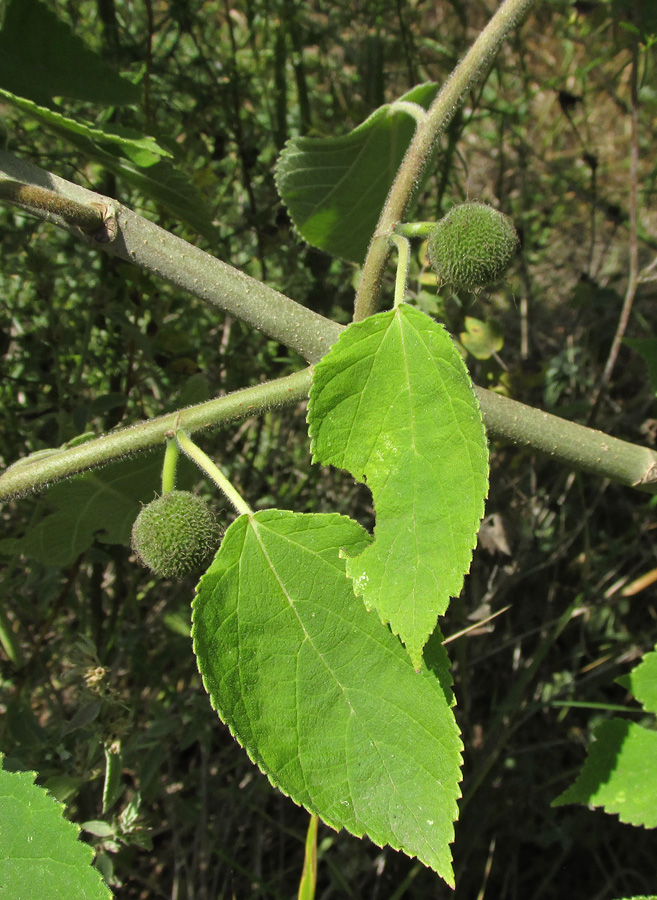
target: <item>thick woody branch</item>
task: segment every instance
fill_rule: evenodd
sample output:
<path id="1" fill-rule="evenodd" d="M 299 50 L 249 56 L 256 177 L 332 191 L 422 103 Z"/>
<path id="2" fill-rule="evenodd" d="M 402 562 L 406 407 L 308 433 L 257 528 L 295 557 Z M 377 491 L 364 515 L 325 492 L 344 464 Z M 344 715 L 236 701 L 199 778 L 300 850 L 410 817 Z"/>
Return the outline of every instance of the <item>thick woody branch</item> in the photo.
<path id="1" fill-rule="evenodd" d="M 63 227 L 97 249 L 119 257 L 157 275 L 189 293 L 226 310 L 303 355 L 309 362 L 317 362 L 337 339 L 343 327 L 323 317 L 200 250 L 113 201 L 78 186 L 5 153 L 0 153 L 0 179 L 40 188 L 62 200 L 55 211 L 52 198 L 41 192 L 38 204 L 19 203 L 34 214 Z M 76 474 L 129 454 L 162 445 L 168 436 L 183 426 L 191 433 L 257 414 L 274 406 L 299 402 L 307 396 L 312 372 L 306 369 L 285 378 L 263 384 L 100 437 L 81 445 L 32 456 L 10 467 L 0 478 L 0 500 L 44 487 L 56 480 Z M 533 449 L 572 469 L 579 469 L 651 492 L 657 492 L 657 453 L 505 398 L 481 388 L 476 389 L 489 436 Z M 26 199 L 14 186 L 12 204 Z M 79 205 L 89 208 L 89 220 L 80 212 Z"/>

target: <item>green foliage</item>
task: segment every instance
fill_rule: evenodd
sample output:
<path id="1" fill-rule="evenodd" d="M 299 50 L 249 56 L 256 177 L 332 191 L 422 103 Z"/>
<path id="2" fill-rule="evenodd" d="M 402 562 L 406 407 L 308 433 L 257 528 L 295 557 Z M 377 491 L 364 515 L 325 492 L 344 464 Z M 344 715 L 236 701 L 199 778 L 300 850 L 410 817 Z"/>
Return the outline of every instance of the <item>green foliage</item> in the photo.
<path id="1" fill-rule="evenodd" d="M 316 801 L 331 777 L 290 717 L 297 707 L 334 755 L 345 748 L 345 695 L 302 638 L 301 625 L 332 654 L 362 644 L 342 667 L 385 751 L 395 754 L 397 791 L 411 825 L 401 837 L 392 827 L 397 803 L 375 822 L 377 840 L 421 845 L 428 862 L 456 875 L 455 900 L 479 896 L 588 900 L 594 892 L 623 897 L 654 891 L 654 831 L 627 828 L 616 817 L 549 805 L 578 761 L 588 714 L 576 704 L 606 704 L 609 679 L 625 669 L 627 657 L 656 643 L 650 589 L 625 594 L 628 579 L 648 579 L 654 564 L 654 503 L 643 495 L 572 474 L 534 450 L 492 440 L 490 497 L 470 575 L 444 620 L 464 750 L 464 793 L 454 846 L 448 849 L 458 792 L 458 740 L 440 630 L 429 639 L 416 675 L 402 645 L 353 592 L 346 570 L 378 544 L 386 501 L 329 466 L 311 468 L 301 405 L 264 412 L 202 440 L 251 505 L 345 514 L 328 549 L 305 517 L 270 512 L 237 522 L 216 592 L 206 575 L 195 604 L 221 625 L 216 644 L 209 632 L 199 659 L 213 685 L 213 703 L 233 716 L 254 755 L 267 754 L 266 772 L 281 783 L 311 761 Z M 427 104 L 486 20 L 482 4 L 297 4 L 256 0 L 225 15 L 213 5 L 184 3 L 144 4 L 13 0 L 0 60 L 24 81 L 5 83 L 0 139 L 9 151 L 117 200 L 342 324 L 348 323 L 357 273 L 327 253 L 362 261 L 392 176 L 414 129 L 413 117 L 393 97 Z M 308 815 L 274 790 L 215 719 L 189 648 L 189 591 L 129 563 L 129 524 L 158 488 L 160 463 L 138 458 L 93 473 L 2 506 L 5 560 L 0 618 L 0 745 L 24 768 L 37 770 L 97 849 L 97 865 L 122 898 L 227 896 L 290 900 L 299 885 Z M 618 365 L 602 396 L 596 427 L 643 442 L 654 435 L 654 396 L 635 348 L 649 364 L 655 326 L 649 263 L 656 247 L 653 233 L 655 80 L 650 4 L 557 2 L 538 5 L 455 115 L 414 198 L 420 218 L 436 221 L 452 205 L 476 195 L 509 212 L 523 235 L 522 257 L 503 283 L 473 298 L 437 288 L 422 249 L 413 261 L 406 295 L 460 336 L 476 383 L 496 377 L 513 398 L 585 423 L 615 331 L 628 279 L 630 119 L 638 122 L 637 252 L 640 284 Z M 0 207 L 3 264 L 0 268 L 0 457 L 29 466 L 82 433 L 102 434 L 294 370 L 296 354 L 151 274 L 87 248 L 13 207 Z M 434 871 L 400 854 L 318 824 L 316 895 L 351 898 L 443 896 Z M 413 785 L 438 774 L 444 758 L 440 829 L 423 829 Z M 415 710 L 412 692 L 421 682 L 420 695 L 439 713 L 411 746 L 400 727 Z M 131 88 L 135 104 L 107 106 L 73 90 L 74 79 L 95 90 Z M 318 572 L 311 613 L 294 621 L 288 600 L 309 575 Z M 276 151 L 291 137 L 279 174 L 290 223 L 274 188 Z M 303 519 L 304 546 L 277 530 Z M 235 597 L 247 537 L 248 590 Z M 341 585 L 334 597 L 320 591 L 327 568 Z M 372 786 L 381 787 L 381 768 L 363 753 Z M 391 266 L 380 279 L 383 305 L 393 294 Z M 638 107 L 629 90 L 635 50 L 638 54 Z M 215 602 L 229 586 L 234 622 Z M 388 739 L 413 760 L 409 776 Z M 310 808 L 308 786 L 298 777 L 293 787 Z M 265 655 L 235 658 L 236 643 Z M 430 497 L 414 488 L 419 508 L 430 510 Z M 295 762 L 280 772 L 276 747 Z M 42 17 L 22 33 L 18 16 Z M 652 735 L 652 716 L 644 716 L 639 735 Z M 621 757 L 632 741 L 614 734 Z M 450 750 L 434 745 L 442 726 Z M 62 89 L 71 58 L 80 64 Z M 395 664 L 387 676 L 379 649 Z M 379 421 L 395 403 L 379 402 Z M 325 252 L 302 245 L 295 230 Z M 632 688 L 649 710 L 646 689 Z M 460 503 L 450 496 L 440 514 Z M 402 693 L 402 712 L 390 705 Z"/>
<path id="2" fill-rule="evenodd" d="M 84 139 L 79 145 L 85 149 L 90 145 L 83 141 L 105 144 L 108 151 L 113 145 L 136 166 L 148 168 L 156 163 L 163 157 L 171 157 L 171 153 L 162 147 L 152 138 L 130 129 L 93 125 L 65 116 L 60 113 L 0 88 L 0 98 L 47 127 L 75 143 L 77 139 Z"/>
<path id="3" fill-rule="evenodd" d="M 465 331 L 459 334 L 459 340 L 466 351 L 476 359 L 481 360 L 489 359 L 494 354 L 502 350 L 504 341 L 499 324 L 494 320 L 490 319 L 483 321 L 470 316 L 465 316 L 464 321 Z"/>
<path id="4" fill-rule="evenodd" d="M 200 569 L 218 546 L 219 532 L 214 516 L 205 501 L 199 496 L 187 491 L 174 490 L 160 496 L 143 507 L 132 526 L 132 548 L 142 564 L 162 578 L 180 578 L 192 571 Z"/>
<path id="5" fill-rule="evenodd" d="M 405 305 L 350 326 L 315 368 L 308 413 L 313 459 L 345 469 L 372 490 L 376 513 L 375 541 L 359 555 L 348 554 L 347 571 L 356 591 L 404 641 L 415 666 L 420 667 L 422 648 L 452 596 L 459 594 L 470 563 L 488 488 L 488 462 L 485 434 L 478 406 L 464 362 L 443 327 L 418 310 Z"/>
<path id="6" fill-rule="evenodd" d="M 483 203 L 471 202 L 454 206 L 444 218 L 439 221 L 429 238 L 427 252 L 430 264 L 440 280 L 457 288 L 476 290 L 497 282 L 507 270 L 518 248 L 519 239 L 511 220 L 502 213 Z"/>
<path id="7" fill-rule="evenodd" d="M 75 898 L 81 900 L 108 900 L 112 895 L 104 883 L 98 871 L 90 866 L 94 854 L 92 848 L 78 840 L 79 828 L 62 817 L 63 804 L 58 803 L 41 788 L 34 784 L 35 772 L 10 772 L 0 766 L 0 899 L 5 900 L 47 900 L 56 896 Z"/>
<path id="8" fill-rule="evenodd" d="M 394 103 L 381 106 L 363 123 L 346 135 L 320 138 L 298 137 L 290 140 L 279 157 L 276 170 L 276 182 L 278 190 L 300 235 L 310 244 L 336 256 L 358 263 L 362 263 L 382 208 L 415 129 L 416 121 L 404 103 L 417 104 L 419 109 L 427 109 L 438 91 L 437 84 L 429 83 L 416 86 Z"/>
<path id="9" fill-rule="evenodd" d="M 657 779 L 653 762 L 657 756 L 657 731 L 620 718 L 614 718 L 600 724 L 594 731 L 594 740 L 583 768 L 575 783 L 554 801 L 555 806 L 571 803 L 581 803 L 603 808 L 607 813 L 617 814 L 622 822 L 648 828 L 657 828 Z M 624 681 L 647 712 L 657 713 L 657 652 L 650 652 Z"/>
<path id="10" fill-rule="evenodd" d="M 155 453 L 116 462 L 98 471 L 60 483 L 48 490 L 47 501 L 56 511 L 46 516 L 21 538 L 2 542 L 0 549 L 7 553 L 21 553 L 31 559 L 50 565 L 70 565 L 97 540 L 107 544 L 125 544 L 129 541 L 131 530 L 141 502 L 146 502 L 153 497 L 160 480 L 161 454 Z"/>
<path id="11" fill-rule="evenodd" d="M 214 707 L 252 758 L 278 788 L 330 825 L 405 851 L 435 869 L 448 883 L 453 884 L 450 852 L 460 776 L 460 741 L 453 713 L 447 658 L 441 647 L 417 674 L 399 642 L 354 596 L 341 553 L 358 554 L 372 539 L 357 523 L 336 515 L 303 515 L 269 509 L 250 517 L 242 516 L 228 529 L 217 557 L 199 583 L 193 606 L 193 638 L 200 671 Z"/>
<path id="12" fill-rule="evenodd" d="M 202 196 L 184 174 L 172 166 L 165 157 L 172 157 L 171 153 L 152 138 L 128 127 L 91 124 L 68 117 L 59 112 L 42 106 L 0 88 L 0 98 L 71 143 L 87 155 L 126 180 L 188 222 L 202 234 L 213 235 L 213 226 Z"/>
<path id="13" fill-rule="evenodd" d="M 120 105 L 139 102 L 141 90 L 130 80 L 121 76 L 96 53 L 88 47 L 84 43 L 61 18 L 54 14 L 42 0 L 8 0 L 0 33 L 0 85 L 7 92 L 25 97 L 42 106 L 51 105 L 54 97 L 72 98 L 103 104 Z"/>

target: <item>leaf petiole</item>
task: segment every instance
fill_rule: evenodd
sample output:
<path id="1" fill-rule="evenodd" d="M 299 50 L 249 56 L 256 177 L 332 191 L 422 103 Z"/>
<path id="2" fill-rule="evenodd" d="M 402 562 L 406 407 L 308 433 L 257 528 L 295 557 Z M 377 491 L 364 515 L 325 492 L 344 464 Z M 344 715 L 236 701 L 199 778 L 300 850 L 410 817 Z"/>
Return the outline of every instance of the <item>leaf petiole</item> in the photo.
<path id="1" fill-rule="evenodd" d="M 407 238 L 394 233 L 391 237 L 391 241 L 397 249 L 398 253 L 397 267 L 394 297 L 394 307 L 397 308 L 405 299 L 410 261 L 410 243 Z"/>
<path id="2" fill-rule="evenodd" d="M 421 221 L 421 222 L 399 223 L 395 229 L 395 233 L 408 238 L 427 238 L 436 227 L 436 221 Z"/>
<path id="3" fill-rule="evenodd" d="M 178 445 L 175 439 L 168 439 L 167 442 L 162 471 L 162 494 L 169 493 L 175 489 L 175 481 L 177 464 L 179 453 Z"/>
<path id="4" fill-rule="evenodd" d="M 254 516 L 253 511 L 243 499 L 223 473 L 209 457 L 191 439 L 188 433 L 180 429 L 176 434 L 176 440 L 180 448 L 188 456 L 209 476 L 240 515 Z"/>

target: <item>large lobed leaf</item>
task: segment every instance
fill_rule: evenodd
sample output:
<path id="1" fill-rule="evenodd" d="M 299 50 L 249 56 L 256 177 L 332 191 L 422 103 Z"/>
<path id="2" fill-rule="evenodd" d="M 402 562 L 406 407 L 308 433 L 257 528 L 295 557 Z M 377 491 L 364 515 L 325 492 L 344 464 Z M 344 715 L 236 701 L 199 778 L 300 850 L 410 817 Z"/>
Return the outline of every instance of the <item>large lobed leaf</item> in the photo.
<path id="1" fill-rule="evenodd" d="M 97 870 L 90 866 L 95 851 L 88 845 L 77 840 L 80 828 L 62 817 L 63 806 L 34 784 L 35 772 L 5 772 L 0 762 L 0 900 L 52 900 L 56 898 L 70 898 L 74 900 L 108 900 L 112 895 Z"/>
<path id="2" fill-rule="evenodd" d="M 329 253 L 362 264 L 382 209 L 400 165 L 415 132 L 416 120 L 402 104 L 414 103 L 426 110 L 437 94 L 438 84 L 426 83 L 415 87 L 396 102 L 380 107 L 360 125 L 346 135 L 325 137 L 297 137 L 288 141 L 280 156 L 276 169 L 276 182 L 279 193 L 298 231 L 307 242 Z"/>
<path id="3" fill-rule="evenodd" d="M 398 639 L 355 598 L 339 551 L 359 552 L 371 541 L 358 523 L 336 514 L 306 515 L 270 510 L 239 518 L 230 526 L 213 564 L 199 584 L 193 607 L 193 639 L 199 667 L 214 708 L 255 762 L 283 792 L 331 825 L 415 855 L 453 885 L 450 848 L 459 794 L 461 744 L 452 710 L 447 656 L 439 645 L 431 671 L 426 665 L 416 674 Z"/>
<path id="4" fill-rule="evenodd" d="M 376 514 L 375 541 L 358 555 L 348 551 L 347 573 L 368 608 L 375 608 L 381 617 L 404 642 L 416 668 L 420 665 L 423 646 L 452 597 L 459 593 L 471 561 L 488 487 L 488 458 L 485 432 L 474 390 L 461 357 L 445 329 L 419 310 L 404 305 L 349 326 L 315 368 L 310 396 L 308 419 L 314 460 L 348 470 L 357 480 L 366 482 L 372 492 Z"/>

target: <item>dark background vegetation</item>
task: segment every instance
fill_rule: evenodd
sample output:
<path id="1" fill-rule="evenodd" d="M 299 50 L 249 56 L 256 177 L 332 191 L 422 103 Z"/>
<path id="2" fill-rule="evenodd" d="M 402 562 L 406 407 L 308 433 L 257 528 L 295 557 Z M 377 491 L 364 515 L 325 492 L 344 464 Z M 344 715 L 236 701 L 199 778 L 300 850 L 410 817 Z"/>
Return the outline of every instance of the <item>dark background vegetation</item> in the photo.
<path id="1" fill-rule="evenodd" d="M 454 894 L 435 875 L 401 854 L 320 826 L 318 898 L 483 898 L 535 900 L 611 898 L 656 892 L 655 835 L 597 811 L 549 805 L 577 774 L 593 725 L 605 711 L 559 705 L 557 701 L 627 703 L 628 697 L 614 681 L 657 641 L 656 588 L 627 593 L 627 584 L 656 567 L 653 501 L 646 495 L 562 470 L 546 458 L 493 445 L 490 499 L 482 539 L 465 588 L 443 622 L 446 635 L 476 626 L 449 645 L 465 751 L 462 815 L 456 827 Z M 100 849 L 100 863 L 121 899 L 296 898 L 308 815 L 270 787 L 215 716 L 201 685 L 187 635 L 194 582 L 158 582 L 134 562 L 127 547 L 98 542 L 71 565 L 56 568 L 18 554 L 4 541 L 2 598 L 26 662 L 18 668 L 0 654 L 0 748 L 16 766 L 35 769 L 76 821 L 105 820 L 107 836 L 85 835 Z M 295 134 L 341 134 L 422 80 L 443 81 L 496 7 L 492 0 L 398 0 L 391 2 L 252 0 L 231 7 L 226 1 L 53 0 L 51 7 L 120 71 L 145 79 L 144 107 L 105 111 L 70 102 L 69 114 L 138 127 L 166 142 L 211 207 L 215 239 L 201 238 L 134 189 L 16 113 L 2 108 L 8 148 L 77 183 L 109 195 L 325 315 L 349 322 L 356 271 L 302 244 L 277 197 L 271 170 L 285 139 Z M 456 200 L 483 198 L 514 217 L 523 246 L 504 286 L 467 300 L 437 289 L 417 255 L 411 288 L 417 304 L 443 318 L 457 335 L 466 315 L 497 320 L 505 343 L 489 360 L 468 359 L 476 382 L 584 423 L 616 328 L 628 279 L 632 30 L 626 26 L 632 4 L 543 2 L 507 43 L 483 84 L 469 96 L 444 138 L 417 218 L 440 217 Z M 82 246 L 68 235 L 9 208 L 0 209 L 2 264 L 0 274 L 0 457 L 5 464 L 88 431 L 98 432 L 291 371 L 301 364 L 287 349 L 150 276 Z M 302 511 L 340 510 L 372 524 L 368 493 L 338 473 L 310 466 L 303 407 L 245 422 L 201 441 L 255 508 L 273 504 Z M 596 426 L 621 438 L 653 445 L 657 426 L 653 391 L 642 359 L 626 346 L 597 412 Z M 639 47 L 639 264 L 650 265 L 657 245 L 654 203 L 657 86 L 653 50 Z M 5 536 L 20 537 L 49 513 L 48 493 L 3 505 Z M 647 276 L 640 284 L 627 335 L 652 337 L 656 291 Z M 105 747 L 123 748 L 122 795 L 102 813 Z M 503 614 L 478 628 L 476 622 L 505 607 Z"/>

